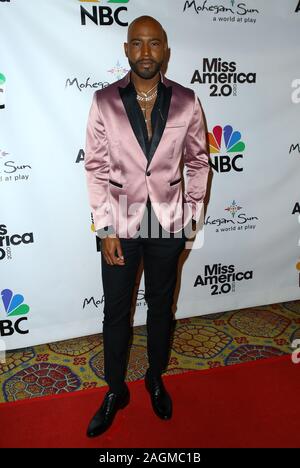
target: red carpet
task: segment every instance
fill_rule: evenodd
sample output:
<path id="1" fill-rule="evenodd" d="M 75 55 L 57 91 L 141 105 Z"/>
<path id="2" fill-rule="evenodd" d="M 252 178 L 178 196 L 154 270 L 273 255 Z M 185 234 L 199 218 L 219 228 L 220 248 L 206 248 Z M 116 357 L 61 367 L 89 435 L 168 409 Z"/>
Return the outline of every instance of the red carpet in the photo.
<path id="1" fill-rule="evenodd" d="M 106 433 L 92 440 L 85 437 L 85 433 L 88 422 L 101 403 L 107 387 L 40 398 L 28 399 L 0 405 L 0 418 L 1 424 L 0 447 L 109 447 L 128 448 L 132 447 L 155 448 L 170 448 L 175 447 L 190 448 L 213 447 L 300 447 L 300 364 L 293 364 L 290 355 L 286 356 L 207 370 L 192 371 L 177 375 L 164 376 L 164 381 L 173 398 L 174 408 L 173 418 L 168 421 L 161 421 L 153 412 L 142 380 L 128 384 L 131 391 L 131 402 L 125 409 L 118 412 L 114 423 Z"/>

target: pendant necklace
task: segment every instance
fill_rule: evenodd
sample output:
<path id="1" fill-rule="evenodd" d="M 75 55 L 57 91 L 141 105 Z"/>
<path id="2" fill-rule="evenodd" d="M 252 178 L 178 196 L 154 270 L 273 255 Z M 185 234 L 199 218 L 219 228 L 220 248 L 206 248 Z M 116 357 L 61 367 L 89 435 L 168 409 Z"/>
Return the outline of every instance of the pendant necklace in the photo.
<path id="1" fill-rule="evenodd" d="M 158 90 L 157 89 L 158 81 L 150 90 L 146 92 L 142 92 L 137 90 L 137 100 L 141 102 L 142 103 L 144 103 L 145 107 L 140 106 L 142 110 L 144 115 L 144 119 L 147 125 L 148 120 L 146 114 L 148 109 L 147 107 L 147 103 L 153 100 L 157 95 Z M 149 92 L 150 94 L 154 89 L 155 88 L 156 88 L 154 92 L 149 96 Z"/>

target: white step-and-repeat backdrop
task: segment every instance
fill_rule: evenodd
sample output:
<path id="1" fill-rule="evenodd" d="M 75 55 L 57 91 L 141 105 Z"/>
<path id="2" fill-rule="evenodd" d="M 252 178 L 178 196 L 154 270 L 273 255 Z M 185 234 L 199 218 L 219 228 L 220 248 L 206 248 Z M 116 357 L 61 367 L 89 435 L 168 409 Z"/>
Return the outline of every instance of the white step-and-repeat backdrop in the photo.
<path id="1" fill-rule="evenodd" d="M 300 204 L 300 2 L 296 0 L 246 0 L 242 2 L 231 0 L 100 0 L 0 0 L 0 190 L 0 341 L 9 349 L 93 334 L 102 331 L 104 297 L 102 289 L 100 250 L 93 229 L 83 164 L 86 124 L 93 92 L 124 76 L 129 66 L 123 50 L 128 24 L 137 16 L 148 14 L 158 19 L 167 31 L 171 55 L 167 73 L 169 78 L 193 89 L 199 97 L 206 116 L 210 145 L 212 176 L 204 222 L 204 247 L 190 251 L 182 265 L 180 291 L 178 296 L 176 317 L 180 318 L 300 298 L 299 280 L 300 274 L 299 222 Z M 142 276 L 138 291 L 134 325 L 145 324 L 147 310 Z"/>

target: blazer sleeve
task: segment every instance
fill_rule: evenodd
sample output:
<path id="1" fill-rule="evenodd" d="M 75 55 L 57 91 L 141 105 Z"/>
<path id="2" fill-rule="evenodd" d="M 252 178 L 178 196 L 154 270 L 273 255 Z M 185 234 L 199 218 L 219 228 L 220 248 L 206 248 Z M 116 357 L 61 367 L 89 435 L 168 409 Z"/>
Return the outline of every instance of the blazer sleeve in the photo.
<path id="1" fill-rule="evenodd" d="M 96 233 L 98 237 L 102 239 L 106 237 L 111 234 L 115 234 L 115 230 L 112 225 L 102 228 L 97 230 Z"/>
<path id="2" fill-rule="evenodd" d="M 86 136 L 86 141 L 84 165 L 86 176 L 89 201 L 93 216 L 94 223 L 96 231 L 102 228 L 113 224 L 111 208 L 109 201 L 109 174 L 110 162 L 107 139 L 103 119 L 99 105 L 97 91 L 93 95 L 92 102 L 88 117 Z"/>
<path id="3" fill-rule="evenodd" d="M 184 159 L 184 163 L 187 169 L 186 170 L 187 181 L 185 197 L 187 202 L 191 206 L 193 215 L 192 218 L 197 222 L 199 221 L 203 204 L 204 197 L 206 192 L 207 182 L 209 170 L 209 157 L 207 145 L 206 132 L 203 112 L 199 100 L 194 92 L 194 103 L 193 114 L 189 124 L 185 142 Z"/>

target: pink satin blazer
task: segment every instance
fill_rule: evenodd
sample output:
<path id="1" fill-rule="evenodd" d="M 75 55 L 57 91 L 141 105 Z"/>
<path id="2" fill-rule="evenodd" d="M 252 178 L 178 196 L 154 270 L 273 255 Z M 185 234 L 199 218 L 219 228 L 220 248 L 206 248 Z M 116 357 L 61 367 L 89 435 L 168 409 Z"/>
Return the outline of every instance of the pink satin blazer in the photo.
<path id="1" fill-rule="evenodd" d="M 105 88 L 94 93 L 88 119 L 85 158 L 85 167 L 89 199 L 96 230 L 112 224 L 118 236 L 128 238 L 134 236 L 143 217 L 148 195 L 156 215 L 163 228 L 169 232 L 178 232 L 192 219 L 199 220 L 205 194 L 209 169 L 206 133 L 202 108 L 194 91 L 166 78 L 161 73 L 161 79 L 166 87 L 172 87 L 172 94 L 167 118 L 163 132 L 149 163 L 135 135 L 129 120 L 118 89 L 126 87 L 130 80 L 130 71 L 123 78 Z M 186 168 L 186 179 L 185 190 L 183 189 L 182 162 Z"/>

